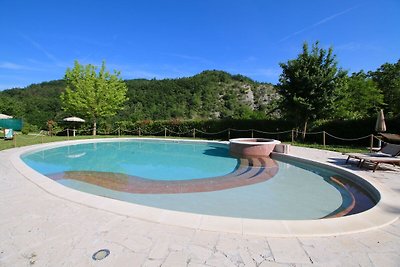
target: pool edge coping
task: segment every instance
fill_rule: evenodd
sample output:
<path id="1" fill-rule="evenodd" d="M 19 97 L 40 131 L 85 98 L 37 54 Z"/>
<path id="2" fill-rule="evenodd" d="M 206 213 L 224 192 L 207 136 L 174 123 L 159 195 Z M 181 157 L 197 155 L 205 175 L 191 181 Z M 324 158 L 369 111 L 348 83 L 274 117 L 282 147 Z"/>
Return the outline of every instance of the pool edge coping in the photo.
<path id="1" fill-rule="evenodd" d="M 341 172 L 349 173 L 358 177 L 370 184 L 379 192 L 381 198 L 376 206 L 364 212 L 346 217 L 324 219 L 320 220 L 270 220 L 239 218 L 205 215 L 155 208 L 99 196 L 75 190 L 64 186 L 33 170 L 24 163 L 20 157 L 22 154 L 45 148 L 50 148 L 65 145 L 71 145 L 83 143 L 102 142 L 110 142 L 124 140 L 150 140 L 219 143 L 226 144 L 228 142 L 201 140 L 145 138 L 118 138 L 114 139 L 89 139 L 57 142 L 10 149 L 11 155 L 10 160 L 15 169 L 26 179 L 53 196 L 81 205 L 121 215 L 161 224 L 165 224 L 201 230 L 278 237 L 309 237 L 342 235 L 367 231 L 379 228 L 392 223 L 398 219 L 400 215 L 386 211 L 385 206 L 400 208 L 396 201 L 395 193 L 366 174 L 361 175 L 345 168 L 328 163 L 290 155 L 279 154 L 281 156 L 311 162 L 337 169 Z"/>

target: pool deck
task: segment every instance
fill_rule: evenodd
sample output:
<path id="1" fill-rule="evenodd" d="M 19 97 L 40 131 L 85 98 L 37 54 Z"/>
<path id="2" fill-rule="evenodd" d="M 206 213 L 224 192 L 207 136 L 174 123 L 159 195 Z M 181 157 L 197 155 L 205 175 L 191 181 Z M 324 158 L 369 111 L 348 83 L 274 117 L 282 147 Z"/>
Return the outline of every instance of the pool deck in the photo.
<path id="1" fill-rule="evenodd" d="M 0 266 L 192 266 L 354 266 L 400 266 L 400 220 L 396 220 L 388 225 L 375 229 L 357 233 L 319 237 L 315 236 L 280 237 L 272 235 L 252 235 L 247 232 L 237 233 L 229 230 L 232 226 L 227 224 L 224 230 L 206 230 L 199 227 L 174 226 L 159 220 L 155 221 L 140 219 L 135 214 L 112 211 L 118 201 L 108 199 L 95 205 L 89 205 L 93 198 L 82 193 L 83 199 L 71 200 L 71 196 L 77 196 L 67 188 L 63 197 L 53 194 L 51 190 L 44 190 L 50 181 L 35 183 L 25 177 L 12 161 L 12 156 L 25 148 L 0 151 L 0 239 Z M 396 205 L 386 207 L 386 212 L 398 218 L 400 214 L 400 168 L 387 165 L 373 173 L 371 169 L 359 169 L 353 164 L 344 164 L 347 157 L 338 153 L 306 148 L 292 147 L 291 154 L 347 168 L 374 181 L 374 183 L 387 189 L 393 193 Z M 101 249 L 109 249 L 111 253 L 108 257 L 100 261 L 92 260 L 92 254 Z M 182 225 L 191 224 L 192 216 L 178 218 Z M 155 212 L 150 209 L 149 213 Z"/>

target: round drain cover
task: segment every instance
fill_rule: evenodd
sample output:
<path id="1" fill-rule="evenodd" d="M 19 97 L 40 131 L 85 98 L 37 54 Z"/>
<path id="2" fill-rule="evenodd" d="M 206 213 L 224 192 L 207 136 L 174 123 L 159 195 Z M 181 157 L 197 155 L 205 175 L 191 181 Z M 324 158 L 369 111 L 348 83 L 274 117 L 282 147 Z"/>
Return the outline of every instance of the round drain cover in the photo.
<path id="1" fill-rule="evenodd" d="M 101 260 L 107 257 L 110 253 L 111 252 L 107 249 L 102 249 L 98 251 L 93 254 L 92 257 L 93 260 Z"/>

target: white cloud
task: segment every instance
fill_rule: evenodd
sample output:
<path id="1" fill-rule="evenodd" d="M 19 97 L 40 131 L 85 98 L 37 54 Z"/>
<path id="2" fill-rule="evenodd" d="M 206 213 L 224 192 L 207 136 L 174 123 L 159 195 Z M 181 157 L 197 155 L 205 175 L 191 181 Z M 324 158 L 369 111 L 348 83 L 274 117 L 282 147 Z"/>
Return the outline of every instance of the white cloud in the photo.
<path id="1" fill-rule="evenodd" d="M 41 45 L 40 44 L 29 37 L 25 35 L 22 35 L 22 37 L 26 40 L 33 46 L 38 50 L 42 52 L 46 57 L 57 64 L 59 64 L 59 62 L 57 58 L 52 54 L 50 53 Z"/>
<path id="2" fill-rule="evenodd" d="M 359 7 L 357 6 L 353 7 L 352 7 L 340 12 L 334 14 L 330 16 L 326 17 L 319 21 L 309 26 L 305 27 L 302 29 L 288 35 L 277 42 L 280 43 L 289 39 L 306 31 L 310 30 L 319 26 L 342 15 L 343 15 Z"/>
<path id="3" fill-rule="evenodd" d="M 39 69 L 29 66 L 18 64 L 10 62 L 0 62 L 0 67 L 1 69 L 14 70 L 39 70 Z"/>
<path id="4" fill-rule="evenodd" d="M 26 66 L 21 65 L 9 62 L 0 62 L 0 68 L 4 69 L 13 70 L 22 70 L 27 69 Z"/>

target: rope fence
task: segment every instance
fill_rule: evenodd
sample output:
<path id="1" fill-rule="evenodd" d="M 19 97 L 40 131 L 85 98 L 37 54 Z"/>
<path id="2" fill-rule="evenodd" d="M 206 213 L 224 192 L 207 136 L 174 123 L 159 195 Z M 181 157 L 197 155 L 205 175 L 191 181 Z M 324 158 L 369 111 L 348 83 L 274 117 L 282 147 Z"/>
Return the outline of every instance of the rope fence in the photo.
<path id="1" fill-rule="evenodd" d="M 116 129 L 110 129 L 105 131 L 100 130 L 96 131 L 98 135 L 118 135 L 118 137 L 126 135 L 149 136 L 164 136 L 164 138 L 171 137 L 186 137 L 199 138 L 204 137 L 218 139 L 228 139 L 239 137 L 268 138 L 271 134 L 273 139 L 277 139 L 283 141 L 287 141 L 294 143 L 298 140 L 300 136 L 313 136 L 318 139 L 319 143 L 325 148 L 329 140 L 331 145 L 336 143 L 331 141 L 334 139 L 343 142 L 359 142 L 366 139 L 367 146 L 371 151 L 375 149 L 374 146 L 376 140 L 379 147 L 382 140 L 373 134 L 354 138 L 349 138 L 339 137 L 325 131 L 311 132 L 303 132 L 295 129 L 283 131 L 270 132 L 253 129 L 239 129 L 229 128 L 215 132 L 209 132 L 194 128 L 189 130 L 185 129 L 185 131 L 177 131 L 165 127 L 159 131 L 148 131 L 141 128 L 131 129 L 121 129 L 120 127 Z M 94 129 L 64 129 L 57 131 L 53 131 L 51 135 L 63 136 L 67 136 L 67 140 L 73 139 L 79 135 L 91 135 L 93 130 Z M 31 140 L 40 139 L 39 144 L 44 142 L 43 138 L 51 134 L 46 131 L 41 131 L 37 134 L 21 135 L 14 135 L 14 146 L 17 147 L 17 140 Z"/>

